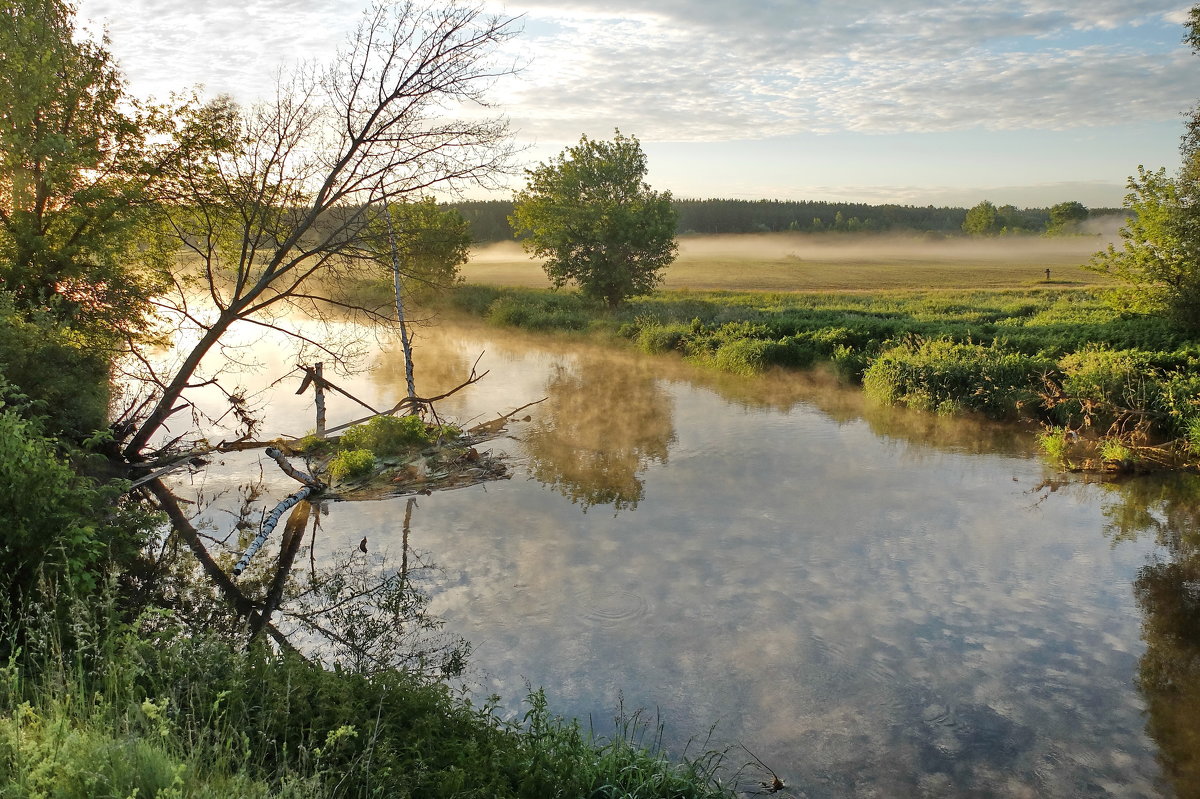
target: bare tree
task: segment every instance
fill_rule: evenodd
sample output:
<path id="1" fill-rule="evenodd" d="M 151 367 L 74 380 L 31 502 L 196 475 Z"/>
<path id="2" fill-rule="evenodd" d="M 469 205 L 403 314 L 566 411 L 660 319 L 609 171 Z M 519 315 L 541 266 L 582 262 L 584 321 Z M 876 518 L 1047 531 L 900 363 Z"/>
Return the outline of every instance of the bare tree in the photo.
<path id="1" fill-rule="evenodd" d="M 187 253 L 185 267 L 174 278 L 174 291 L 159 302 L 166 319 L 196 328 L 196 341 L 168 371 L 156 371 L 145 357 L 148 390 L 124 410 L 124 457 L 138 463 L 154 454 L 148 448 L 169 417 L 189 405 L 184 395 L 189 388 L 210 383 L 197 370 L 235 323 L 246 322 L 277 329 L 280 313 L 298 308 L 318 315 L 333 305 L 382 321 L 383 314 L 338 293 L 338 276 L 359 258 L 375 204 L 473 184 L 489 185 L 507 169 L 513 153 L 506 121 L 486 113 L 485 89 L 515 68 L 497 57 L 501 45 L 516 33 L 514 20 L 485 15 L 480 7 L 449 3 L 386 2 L 373 7 L 329 68 L 302 68 L 288 81 L 280 81 L 275 101 L 243 111 L 225 97 L 207 105 L 184 126 L 179 137 L 192 156 L 174 177 L 175 199 L 163 216 L 165 230 L 179 239 Z"/>

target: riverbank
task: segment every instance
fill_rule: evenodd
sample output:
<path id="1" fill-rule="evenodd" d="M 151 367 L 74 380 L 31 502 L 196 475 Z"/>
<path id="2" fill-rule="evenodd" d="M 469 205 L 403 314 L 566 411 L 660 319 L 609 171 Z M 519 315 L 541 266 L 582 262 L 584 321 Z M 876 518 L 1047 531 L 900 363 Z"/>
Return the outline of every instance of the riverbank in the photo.
<path id="1" fill-rule="evenodd" d="M 943 414 L 980 413 L 995 419 L 1028 418 L 1040 424 L 1046 454 L 1070 469 L 1103 470 L 1196 469 L 1200 460 L 1200 339 L 1157 318 L 1114 314 L 1095 288 L 1034 287 L 1029 289 L 892 291 L 840 293 L 772 293 L 668 291 L 632 300 L 614 312 L 575 294 L 468 284 L 457 288 L 442 299 L 445 305 L 503 327 L 564 332 L 628 344 L 650 354 L 672 353 L 717 370 L 746 375 L 772 368 L 802 369 L 823 363 L 879 401 Z"/>

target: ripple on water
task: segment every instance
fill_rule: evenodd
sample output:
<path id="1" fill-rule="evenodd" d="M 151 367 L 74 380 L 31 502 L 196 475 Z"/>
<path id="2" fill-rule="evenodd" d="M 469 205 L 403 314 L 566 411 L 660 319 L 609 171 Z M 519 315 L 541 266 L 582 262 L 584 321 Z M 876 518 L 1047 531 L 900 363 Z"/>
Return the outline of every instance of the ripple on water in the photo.
<path id="1" fill-rule="evenodd" d="M 594 595 L 590 600 L 583 615 L 584 620 L 598 626 L 613 628 L 622 626 L 647 616 L 648 602 L 639 595 L 625 591 L 613 591 Z"/>

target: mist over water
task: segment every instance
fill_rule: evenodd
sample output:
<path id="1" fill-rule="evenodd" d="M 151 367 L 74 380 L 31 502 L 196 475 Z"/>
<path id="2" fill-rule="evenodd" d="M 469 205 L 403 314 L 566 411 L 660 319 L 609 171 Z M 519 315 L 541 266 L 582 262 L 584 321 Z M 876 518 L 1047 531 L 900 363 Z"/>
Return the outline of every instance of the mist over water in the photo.
<path id="1" fill-rule="evenodd" d="M 431 395 L 459 383 L 478 357 L 489 377 L 438 407 L 444 417 L 480 420 L 545 397 L 491 447 L 509 455 L 513 479 L 420 498 L 411 518 L 410 547 L 440 570 L 420 584 L 449 629 L 475 645 L 470 683 L 478 696 L 500 693 L 509 712 L 518 714 L 527 683 L 545 687 L 552 707 L 603 731 L 620 705 L 661 715 L 673 751 L 713 732 L 713 745 L 746 744 L 799 794 L 812 797 L 935 795 L 1158 796 L 1194 787 L 1178 769 L 1187 748 L 1171 748 L 1197 716 L 1173 711 L 1162 665 L 1191 662 L 1188 640 L 1172 634 L 1187 617 L 1188 568 L 1152 570 L 1155 564 L 1190 563 L 1200 487 L 1191 477 L 1097 485 L 1054 473 L 1037 457 L 1029 430 L 879 407 L 820 373 L 738 377 L 696 370 L 677 358 L 654 357 L 443 322 L 417 332 L 417 390 Z M 314 558 L 369 537 L 373 554 L 397 556 L 406 500 L 327 504 Z M 384 348 L 374 371 L 345 381 L 355 394 L 384 408 L 404 394 L 399 350 Z M 285 404 L 267 406 L 276 426 L 301 427 L 308 411 L 285 385 Z M 1147 625 L 1162 632 L 1147 643 Z"/>

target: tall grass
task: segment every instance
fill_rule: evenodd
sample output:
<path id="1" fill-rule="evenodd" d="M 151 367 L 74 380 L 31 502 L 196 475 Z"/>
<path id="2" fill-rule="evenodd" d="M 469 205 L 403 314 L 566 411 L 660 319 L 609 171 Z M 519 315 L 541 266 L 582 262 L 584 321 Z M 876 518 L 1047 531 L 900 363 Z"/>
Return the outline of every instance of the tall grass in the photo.
<path id="1" fill-rule="evenodd" d="M 722 758 L 715 752 L 695 760 L 673 761 L 658 746 L 639 743 L 647 728 L 635 715 L 610 738 L 596 737 L 551 714 L 541 692 L 532 692 L 523 718 L 502 720 L 494 699 L 478 706 L 440 681 L 395 669 L 369 675 L 321 668 L 293 655 L 182 629 L 167 612 L 147 613 L 131 624 L 122 624 L 112 602 L 90 607 L 72 604 L 69 629 L 38 625 L 45 612 L 37 609 L 20 621 L 23 628 L 43 630 L 29 646 L 12 650 L 0 676 L 0 796 L 173 797 L 245 796 L 258 797 L 732 797 L 716 776 Z"/>
<path id="2" fill-rule="evenodd" d="M 867 392 L 879 400 L 943 413 L 978 412 L 998 419 L 1029 415 L 1046 424 L 1070 429 L 1103 427 L 1136 418 L 1141 432 L 1158 439 L 1180 439 L 1179 449 L 1194 452 L 1200 416 L 1200 338 L 1163 318 L 1114 314 L 1099 290 L 1036 288 L 996 291 L 930 290 L 842 294 L 717 292 L 665 292 L 632 300 L 615 312 L 597 307 L 576 296 L 543 290 L 462 286 L 447 301 L 500 326 L 613 333 L 649 354 L 673 353 L 710 368 L 747 376 L 774 367 L 803 368 L 825 361 L 847 380 L 862 381 Z"/>

